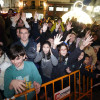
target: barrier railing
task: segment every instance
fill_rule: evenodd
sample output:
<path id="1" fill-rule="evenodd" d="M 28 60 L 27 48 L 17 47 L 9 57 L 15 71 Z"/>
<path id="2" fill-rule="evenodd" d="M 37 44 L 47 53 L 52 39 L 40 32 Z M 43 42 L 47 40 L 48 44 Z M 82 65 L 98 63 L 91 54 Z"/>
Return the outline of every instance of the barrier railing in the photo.
<path id="1" fill-rule="evenodd" d="M 92 100 L 92 88 L 91 88 L 93 84 L 93 82 L 92 77 L 90 80 L 88 76 L 87 79 L 87 80 L 86 79 L 85 75 L 84 77 L 83 75 L 83 82 L 81 82 L 81 79 L 80 70 L 76 70 L 78 71 L 72 72 L 72 73 L 61 77 L 48 82 L 41 85 L 41 88 L 44 88 L 45 92 L 45 100 L 47 100 L 47 87 L 48 85 L 52 85 L 53 89 L 52 88 L 53 95 L 53 99 L 55 100 L 54 93 L 55 95 L 55 82 L 60 81 L 61 83 L 61 90 L 65 89 L 64 88 L 64 79 L 68 78 L 69 82 L 68 81 L 68 86 L 72 87 L 70 86 L 74 85 L 74 91 L 72 91 L 68 94 L 66 95 L 61 99 L 55 99 L 58 100 L 64 100 L 65 98 L 69 98 L 69 100 L 71 100 L 72 97 L 74 100 L 80 100 L 86 96 L 88 97 L 86 98 L 91 98 L 88 100 Z M 17 94 L 13 96 L 13 97 L 9 99 L 4 99 L 7 100 L 14 100 L 19 97 L 23 95 L 25 96 L 25 100 L 27 100 L 27 95 L 30 91 L 31 92 L 36 90 L 33 88 L 32 89 L 24 91 L 23 93 Z M 36 94 L 35 93 L 36 97 L 36 100 L 38 100 L 39 96 Z M 77 77 L 79 81 L 77 84 Z M 72 77 L 73 75 L 73 78 L 70 78 Z M 87 81 L 87 82 L 86 82 L 84 81 Z M 72 80 L 73 79 L 73 82 Z"/>

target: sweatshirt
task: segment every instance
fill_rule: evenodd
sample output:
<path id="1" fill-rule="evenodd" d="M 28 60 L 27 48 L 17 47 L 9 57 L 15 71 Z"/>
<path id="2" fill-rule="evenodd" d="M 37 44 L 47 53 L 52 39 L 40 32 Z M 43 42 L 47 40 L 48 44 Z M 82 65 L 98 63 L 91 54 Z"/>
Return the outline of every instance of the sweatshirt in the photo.
<path id="1" fill-rule="evenodd" d="M 7 69 L 4 76 L 4 93 L 5 97 L 10 98 L 16 94 L 13 88 L 11 91 L 9 88 L 9 86 L 11 82 L 11 81 L 16 79 L 17 80 L 25 80 L 25 82 L 27 89 L 34 88 L 33 83 L 35 81 L 39 83 L 40 85 L 42 82 L 41 77 L 35 65 L 34 64 L 34 63 L 28 61 L 24 61 L 24 66 L 22 70 L 17 70 L 15 66 L 13 65 L 8 68 Z M 28 100 L 32 100 L 30 99 L 34 96 L 35 92 L 34 91 L 29 93 L 28 94 L 27 96 Z M 23 96 L 19 97 L 15 100 L 23 100 L 26 98 Z"/>

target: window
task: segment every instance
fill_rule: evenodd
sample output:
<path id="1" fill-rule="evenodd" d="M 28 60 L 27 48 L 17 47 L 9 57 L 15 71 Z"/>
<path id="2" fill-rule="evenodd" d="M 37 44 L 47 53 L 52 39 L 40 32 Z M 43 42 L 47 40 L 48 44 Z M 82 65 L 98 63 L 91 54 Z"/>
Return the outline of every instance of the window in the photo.
<path id="1" fill-rule="evenodd" d="M 43 1 L 40 1 L 40 8 L 43 8 Z"/>
<path id="2" fill-rule="evenodd" d="M 49 7 L 49 11 L 54 11 L 54 7 Z"/>
<path id="3" fill-rule="evenodd" d="M 25 7 L 27 4 L 26 5 L 27 1 L 23 1 L 23 6 Z"/>
<path id="4" fill-rule="evenodd" d="M 31 8 L 34 9 L 35 9 L 35 1 L 31 1 Z"/>
<path id="5" fill-rule="evenodd" d="M 56 11 L 68 11 L 68 8 L 64 7 L 56 7 Z"/>

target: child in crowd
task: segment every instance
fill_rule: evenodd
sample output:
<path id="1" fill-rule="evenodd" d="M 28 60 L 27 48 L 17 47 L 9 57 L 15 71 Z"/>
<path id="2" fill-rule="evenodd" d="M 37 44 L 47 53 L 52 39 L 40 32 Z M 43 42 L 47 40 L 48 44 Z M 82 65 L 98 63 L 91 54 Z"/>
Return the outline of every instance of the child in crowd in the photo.
<path id="1" fill-rule="evenodd" d="M 4 51 L 3 52 L 3 48 L 4 47 L 0 46 L 0 92 L 2 96 L 2 99 L 4 99 L 4 94 L 3 96 L 4 88 L 4 75 L 5 71 L 11 64 L 11 63 L 8 57 Z"/>
<path id="2" fill-rule="evenodd" d="M 27 89 L 34 88 L 36 89 L 36 93 L 38 94 L 40 90 L 40 86 L 42 82 L 41 77 L 36 67 L 33 62 L 25 61 L 24 62 L 25 56 L 25 51 L 23 47 L 18 45 L 15 45 L 10 48 L 9 57 L 13 65 L 6 69 L 8 70 L 5 71 L 4 80 L 4 94 L 6 98 L 10 98 L 16 94 L 21 93 Z M 27 99 L 30 100 L 34 97 L 35 92 L 33 92 L 35 91 L 31 92 L 27 95 Z M 23 96 L 16 98 L 19 100 L 23 100 L 26 98 Z"/>
<path id="3" fill-rule="evenodd" d="M 49 41 L 45 41 L 42 46 L 42 48 L 41 52 L 39 52 L 40 50 L 40 44 L 37 45 L 37 55 L 35 59 L 34 60 L 35 63 L 40 62 L 41 62 L 40 68 L 41 72 L 40 70 L 42 78 L 43 82 L 44 83 L 45 83 L 52 80 L 51 78 L 52 70 L 54 66 L 57 66 L 58 62 L 57 58 L 53 55 L 51 49 L 51 45 Z M 52 93 L 52 89 L 51 85 L 47 87 L 48 97 L 50 99 L 51 99 Z"/>
<path id="4" fill-rule="evenodd" d="M 57 65 L 58 63 L 58 62 L 57 58 L 53 55 L 51 49 L 51 45 L 49 41 L 47 41 L 43 43 L 45 44 L 42 45 L 42 51 L 40 52 L 39 53 L 40 49 L 40 44 L 37 45 L 37 55 L 35 59 L 34 60 L 35 63 L 40 62 L 41 62 L 41 66 L 42 76 L 46 78 L 43 80 L 44 83 L 51 80 L 51 75 L 53 67 Z"/>
<path id="5" fill-rule="evenodd" d="M 55 75 L 52 77 L 58 78 L 56 77 L 60 77 L 67 74 L 72 72 L 73 71 L 72 67 L 69 67 L 75 62 L 76 58 L 77 60 L 82 51 L 88 44 L 92 42 L 92 37 L 90 36 L 85 40 L 84 41 L 80 47 L 81 48 L 76 48 L 73 52 L 69 54 L 69 57 L 68 54 L 68 49 L 65 42 L 63 44 L 62 42 L 64 41 L 59 41 L 63 38 L 62 37 L 61 35 L 57 35 L 54 40 L 53 53 L 58 59 L 58 64 L 56 68 L 56 72 L 55 70 L 53 74 Z M 57 52 L 56 47 L 60 44 L 58 53 L 60 54 L 57 54 Z M 71 34 L 68 35 L 66 40 L 70 39 L 71 38 L 70 35 Z M 56 52 L 54 52 L 55 50 Z"/>

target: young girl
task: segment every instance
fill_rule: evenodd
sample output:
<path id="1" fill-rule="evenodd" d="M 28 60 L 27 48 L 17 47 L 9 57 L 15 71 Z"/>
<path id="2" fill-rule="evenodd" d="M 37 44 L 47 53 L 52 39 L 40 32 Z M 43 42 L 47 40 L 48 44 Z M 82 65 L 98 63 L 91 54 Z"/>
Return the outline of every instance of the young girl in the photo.
<path id="1" fill-rule="evenodd" d="M 3 100 L 4 98 L 4 94 L 3 96 L 4 88 L 4 75 L 5 71 L 11 64 L 10 60 L 9 59 L 6 54 L 6 52 L 5 54 L 2 48 L 2 46 L 0 46 L 0 92 L 2 96 Z"/>
<path id="2" fill-rule="evenodd" d="M 57 59 L 52 53 L 51 49 L 51 45 L 49 41 L 48 41 L 44 42 L 44 44 L 42 46 L 42 51 L 40 52 L 39 53 L 40 49 L 40 44 L 37 45 L 37 55 L 35 59 L 34 60 L 35 63 L 40 62 L 41 62 L 41 68 L 40 66 L 41 69 L 42 74 L 41 72 L 42 75 L 42 78 L 44 78 L 43 81 L 44 82 L 50 81 L 51 79 L 52 68 L 58 64 L 58 60 Z"/>
<path id="3" fill-rule="evenodd" d="M 45 83 L 52 80 L 51 77 L 51 75 L 53 67 L 57 65 L 58 64 L 58 60 L 57 59 L 52 53 L 51 49 L 51 45 L 49 41 L 45 41 L 42 46 L 42 48 L 41 52 L 39 52 L 40 50 L 40 44 L 37 45 L 37 55 L 35 59 L 34 60 L 35 63 L 40 62 L 41 62 L 40 69 L 42 71 L 40 71 L 42 78 L 43 83 Z M 51 85 L 47 87 L 48 96 L 48 100 L 49 98 L 51 100 L 52 94 L 52 86 Z"/>
<path id="4" fill-rule="evenodd" d="M 90 36 L 84 41 L 80 47 L 81 48 L 76 48 L 73 52 L 69 54 L 69 57 L 68 54 L 68 49 L 66 45 L 66 43 L 64 42 L 65 44 L 61 44 L 63 41 L 60 41 L 62 37 L 61 35 L 57 35 L 54 39 L 53 54 L 57 57 L 59 62 L 58 61 L 58 66 L 56 67 L 56 71 L 54 72 L 55 74 L 53 75 L 56 75 L 52 77 L 56 77 L 54 78 L 59 77 L 60 77 L 67 74 L 67 73 L 71 73 L 72 72 L 72 68 L 69 66 L 71 65 L 75 62 L 76 58 L 77 60 L 82 51 L 88 44 L 92 42 L 92 37 Z M 58 55 L 56 50 L 57 45 L 59 45 L 60 43 L 61 45 L 60 46 L 59 48 Z M 68 35 L 66 40 L 70 39 L 70 36 Z M 56 52 L 54 52 L 55 50 Z"/>

